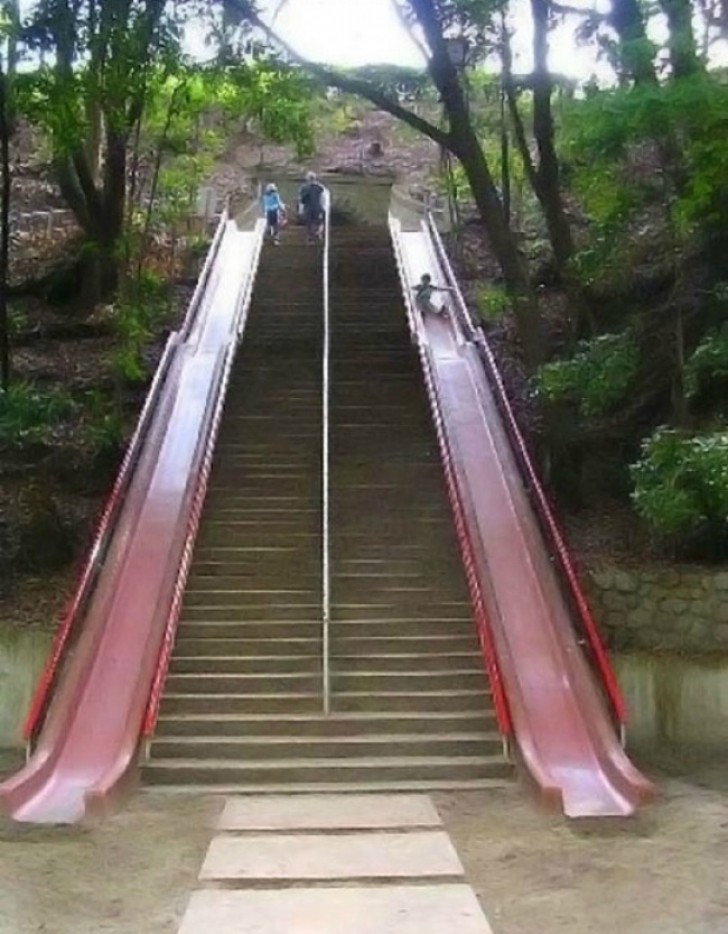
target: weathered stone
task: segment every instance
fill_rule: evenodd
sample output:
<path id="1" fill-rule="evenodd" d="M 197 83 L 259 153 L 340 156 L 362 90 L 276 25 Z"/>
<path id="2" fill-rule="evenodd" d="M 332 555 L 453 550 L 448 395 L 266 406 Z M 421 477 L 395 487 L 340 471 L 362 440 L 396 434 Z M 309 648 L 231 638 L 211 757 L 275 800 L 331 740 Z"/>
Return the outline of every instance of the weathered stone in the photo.
<path id="1" fill-rule="evenodd" d="M 713 637 L 720 646 L 728 646 L 728 623 L 721 623 L 713 628 Z"/>
<path id="2" fill-rule="evenodd" d="M 629 621 L 630 625 L 641 628 L 646 627 L 651 627 L 654 623 L 654 613 L 650 610 L 645 608 L 644 606 L 640 606 L 629 614 Z"/>
<path id="3" fill-rule="evenodd" d="M 230 891 L 218 890 L 195 892 L 190 901 L 179 934 L 282 934 L 394 934 L 442 934 L 447 931 L 462 934 L 488 934 L 491 930 L 473 891 L 466 884 L 436 886 L 409 886 L 296 888 L 279 890 Z"/>
<path id="4" fill-rule="evenodd" d="M 613 585 L 613 572 L 606 569 L 601 569 L 592 571 L 591 578 L 596 587 L 603 590 L 609 590 Z"/>
<path id="5" fill-rule="evenodd" d="M 220 836 L 214 839 L 209 847 L 199 878 L 206 881 L 233 880 L 261 881 L 274 879 L 283 881 L 334 880 L 365 878 L 418 878 L 461 875 L 464 870 L 447 834 L 440 831 L 403 833 L 348 833 L 331 836 L 321 834 Z"/>
<path id="6" fill-rule="evenodd" d="M 425 795 L 304 795 L 300 796 L 236 797 L 228 800 L 218 825 L 221 830 L 267 831 L 342 830 L 438 826 L 442 822 L 430 798 Z"/>
<path id="7" fill-rule="evenodd" d="M 614 591 L 606 591 L 603 598 L 604 604 L 608 609 L 618 609 L 624 612 L 625 606 L 624 594 Z"/>
<path id="8" fill-rule="evenodd" d="M 624 593 L 630 593 L 636 591 L 639 583 L 637 577 L 630 573 L 621 570 L 614 573 L 614 585 L 617 590 Z"/>
<path id="9" fill-rule="evenodd" d="M 708 652 L 726 646 L 725 635 L 718 635 L 717 625 L 728 624 L 728 572 L 708 572 L 695 568 L 634 571 L 601 566 L 592 570 L 589 589 L 595 617 L 601 621 L 607 633 L 608 643 L 612 648 L 644 647 L 648 649 L 675 648 L 696 652 Z"/>

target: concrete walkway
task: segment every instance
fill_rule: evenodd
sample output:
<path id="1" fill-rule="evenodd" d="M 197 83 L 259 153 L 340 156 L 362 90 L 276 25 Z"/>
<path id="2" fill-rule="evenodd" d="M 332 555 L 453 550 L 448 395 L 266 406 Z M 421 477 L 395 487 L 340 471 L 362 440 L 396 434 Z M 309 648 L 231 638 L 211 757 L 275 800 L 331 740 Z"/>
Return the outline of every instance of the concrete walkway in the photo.
<path id="1" fill-rule="evenodd" d="M 471 888 L 464 883 L 462 865 L 429 797 L 420 795 L 332 795 L 324 796 L 246 797 L 228 799 L 199 876 L 202 887 L 193 894 L 178 934 L 328 934 L 493 934 Z"/>

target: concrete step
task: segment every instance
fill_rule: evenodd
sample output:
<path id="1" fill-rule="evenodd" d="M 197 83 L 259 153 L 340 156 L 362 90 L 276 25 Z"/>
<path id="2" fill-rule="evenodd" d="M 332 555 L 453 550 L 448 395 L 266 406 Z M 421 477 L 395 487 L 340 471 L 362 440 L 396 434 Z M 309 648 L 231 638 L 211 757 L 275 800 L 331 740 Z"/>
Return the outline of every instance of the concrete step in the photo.
<path id="1" fill-rule="evenodd" d="M 190 637 L 180 630 L 175 645 L 174 658 L 185 658 L 230 656 L 240 659 L 270 659 L 280 657 L 288 659 L 316 657 L 320 655 L 321 647 L 321 637 L 309 639 L 288 637 L 251 639 L 239 638 L 204 638 Z"/>
<path id="2" fill-rule="evenodd" d="M 430 711 L 424 713 L 409 711 L 390 713 L 377 712 L 367 713 L 333 713 L 327 716 L 322 713 L 287 713 L 274 716 L 259 713 L 235 714 L 228 711 L 216 713 L 167 713 L 163 711 L 157 726 L 157 736 L 201 736 L 212 737 L 227 736 L 248 739 L 255 737 L 269 738 L 273 736 L 295 735 L 300 738 L 311 738 L 372 735 L 381 736 L 399 733 L 424 735 L 453 732 L 475 732 L 492 733 L 496 728 L 495 714 L 490 707 L 484 706 L 481 710 L 444 712 Z"/>
<path id="3" fill-rule="evenodd" d="M 406 668 L 382 671 L 370 670 L 347 672 L 332 666 L 332 690 L 334 694 L 361 691 L 366 691 L 375 694 L 381 691 L 386 693 L 395 690 L 413 693 L 421 691 L 474 689 L 485 688 L 485 675 L 482 669 L 470 667 L 461 669 L 419 671 Z"/>
<path id="4" fill-rule="evenodd" d="M 501 754 L 501 739 L 498 733 L 400 734 L 392 733 L 383 735 L 326 737 L 314 738 L 309 736 L 283 735 L 252 738 L 193 736 L 168 738 L 161 734 L 155 737 L 151 749 L 151 760 L 184 759 L 259 761 L 286 759 L 319 759 L 385 756 L 410 757 L 472 757 Z"/>
<path id="5" fill-rule="evenodd" d="M 168 684 L 163 697 L 161 708 L 162 716 L 184 714 L 212 714 L 216 717 L 225 714 L 264 714 L 268 716 L 298 712 L 319 713 L 323 706 L 320 692 L 289 692 L 237 694 L 211 693 L 176 693 Z"/>
<path id="6" fill-rule="evenodd" d="M 415 693 L 407 690 L 378 691 L 375 696 L 369 691 L 336 691 L 331 698 L 332 709 L 336 712 L 358 711 L 363 712 L 412 711 L 450 711 L 483 710 L 490 705 L 490 699 L 485 687 L 481 689 L 422 690 Z"/>
<path id="7" fill-rule="evenodd" d="M 314 782 L 291 784 L 259 784 L 224 783 L 205 784 L 205 794 L 234 795 L 275 794 L 346 794 L 411 792 L 481 791 L 506 788 L 511 784 L 512 774 L 497 778 L 430 780 L 379 781 L 375 779 L 359 782 Z M 196 784 L 163 783 L 158 776 L 153 789 L 155 793 L 165 792 L 171 794 L 199 794 L 200 786 Z"/>
<path id="8" fill-rule="evenodd" d="M 202 673 L 173 673 L 168 676 L 166 683 L 168 688 L 172 693 L 187 694 L 233 694 L 252 695 L 259 694 L 266 695 L 279 691 L 283 693 L 299 692 L 306 693 L 314 693 L 320 688 L 321 678 L 317 672 L 306 672 L 276 673 L 260 672 L 240 674 L 231 674 L 221 673 L 216 664 L 214 672 L 209 671 Z"/>
<path id="9" fill-rule="evenodd" d="M 189 587 L 185 593 L 185 608 L 216 607 L 223 610 L 227 607 L 238 609 L 266 605 L 273 616 L 278 608 L 321 607 L 321 591 L 315 588 L 289 588 L 278 579 L 267 588 L 238 588 L 211 590 L 196 590 Z"/>
<path id="10" fill-rule="evenodd" d="M 330 666 L 335 675 L 373 672 L 415 672 L 436 674 L 467 672 L 471 671 L 482 679 L 484 675 L 482 655 L 475 646 L 469 651 L 455 651 L 441 646 L 441 651 L 428 653 L 422 652 L 406 654 L 402 653 L 380 654 L 345 654 L 336 646 L 330 656 Z"/>
<path id="11" fill-rule="evenodd" d="M 206 674 L 212 672 L 216 674 L 252 674 L 289 675 L 296 673 L 320 674 L 322 664 L 320 652 L 307 655 L 301 654 L 292 656 L 280 655 L 265 656 L 261 655 L 236 656 L 227 655 L 223 652 L 215 653 L 208 648 L 205 655 L 185 656 L 185 647 L 181 646 L 174 654 L 170 668 L 170 674 Z"/>
<path id="12" fill-rule="evenodd" d="M 462 636 L 449 633 L 425 636 L 419 635 L 401 635 L 391 634 L 370 637 L 366 636 L 342 634 L 340 627 L 332 627 L 330 644 L 332 653 L 344 656 L 353 656 L 359 658 L 370 655 L 377 656 L 404 654 L 420 654 L 426 657 L 448 657 L 452 654 L 476 654 L 482 660 L 474 629 Z"/>
<path id="13" fill-rule="evenodd" d="M 501 755 L 487 755 L 452 757 L 448 756 L 354 757 L 343 759 L 293 759 L 289 760 L 234 762 L 224 759 L 167 759 L 147 762 L 142 768 L 143 778 L 149 784 L 165 784 L 174 783 L 200 785 L 215 784 L 272 784 L 324 782 L 359 782 L 371 780 L 379 782 L 417 781 L 474 780 L 485 778 L 505 778 L 510 774 L 511 768 Z"/>
<path id="14" fill-rule="evenodd" d="M 242 619 L 191 619 L 186 615 L 178 626 L 178 639 L 231 639 L 284 641 L 289 638 L 321 641 L 322 625 L 319 620 L 308 619 L 258 620 L 252 618 L 248 620 Z"/>

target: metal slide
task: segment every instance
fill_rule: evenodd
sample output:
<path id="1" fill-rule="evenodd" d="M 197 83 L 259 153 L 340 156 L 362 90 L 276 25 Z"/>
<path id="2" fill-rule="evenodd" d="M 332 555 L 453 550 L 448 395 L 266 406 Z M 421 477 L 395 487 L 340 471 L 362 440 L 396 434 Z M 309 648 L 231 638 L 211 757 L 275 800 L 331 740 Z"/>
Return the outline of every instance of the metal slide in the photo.
<path id="1" fill-rule="evenodd" d="M 144 732 L 145 715 L 171 643 L 233 358 L 244 325 L 262 242 L 262 224 L 244 234 L 224 215 L 183 327 L 170 338 L 130 449 L 99 529 L 98 537 L 71 607 L 59 630 L 53 654 L 39 687 L 26 732 L 38 736 L 26 767 L 0 786 L 0 808 L 18 821 L 70 823 L 103 808 L 136 772 L 137 751 Z"/>
<path id="2" fill-rule="evenodd" d="M 476 611 L 481 606 L 480 633 L 502 732 L 509 737 L 540 794 L 558 804 L 569 817 L 629 815 L 653 797 L 654 789 L 629 761 L 619 739 L 625 715 L 619 691 L 555 525 L 520 438 L 484 335 L 470 318 L 431 218 L 414 231 L 404 231 L 394 218 L 390 223 L 413 338 L 418 348 L 436 425 Z M 424 272 L 431 273 L 434 282 L 455 289 L 450 317 L 422 316 L 412 302 L 412 288 Z"/>

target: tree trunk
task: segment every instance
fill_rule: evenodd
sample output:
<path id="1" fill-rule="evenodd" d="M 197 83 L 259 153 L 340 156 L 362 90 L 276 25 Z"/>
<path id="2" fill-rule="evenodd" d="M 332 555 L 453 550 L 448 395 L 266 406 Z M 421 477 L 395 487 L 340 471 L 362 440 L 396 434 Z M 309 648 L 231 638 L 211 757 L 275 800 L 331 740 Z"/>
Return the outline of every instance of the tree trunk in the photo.
<path id="1" fill-rule="evenodd" d="M 656 83 L 657 79 L 653 59 L 649 51 L 650 45 L 639 0 L 612 0 L 612 8 L 607 20 L 617 34 L 619 41 L 619 52 L 618 71 L 621 77 L 630 77 L 637 83 Z"/>
<path id="2" fill-rule="evenodd" d="M 549 0 L 530 0 L 534 24 L 533 119 L 534 134 L 539 154 L 537 174 L 537 196 L 542 206 L 558 271 L 563 277 L 574 250 L 572 233 L 564 212 L 560 186 L 560 168 L 554 144 L 554 126 L 551 106 L 552 82 L 548 66 L 548 36 L 550 7 Z"/>
<path id="3" fill-rule="evenodd" d="M 692 6 L 689 0 L 660 0 L 660 6 L 667 19 L 669 31 L 669 51 L 673 79 L 690 76 L 698 71 L 700 67 L 692 21 Z"/>
<path id="4" fill-rule="evenodd" d="M 9 146 L 10 136 L 8 89 L 7 77 L 0 64 L 0 158 L 2 181 L 0 188 L 0 386 L 4 392 L 8 390 L 10 379 L 10 358 L 8 304 L 9 244 L 10 239 L 9 216 L 11 193 L 11 172 Z"/>
<path id="5" fill-rule="evenodd" d="M 505 87 L 501 87 L 499 97 L 500 141 L 501 163 L 501 183 L 503 208 L 506 221 L 510 227 L 511 219 L 511 182 L 510 159 L 510 143 L 507 120 Z"/>
<path id="6" fill-rule="evenodd" d="M 522 344 L 525 362 L 532 371 L 545 359 L 545 346 L 541 320 L 535 296 L 531 288 L 526 264 L 519 252 L 512 231 L 508 225 L 498 193 L 478 140 L 473 129 L 469 126 L 454 137 L 453 149 L 459 160 L 468 179 L 473 197 L 484 223 L 492 249 L 502 269 L 507 292 L 512 299 L 519 338 Z"/>

